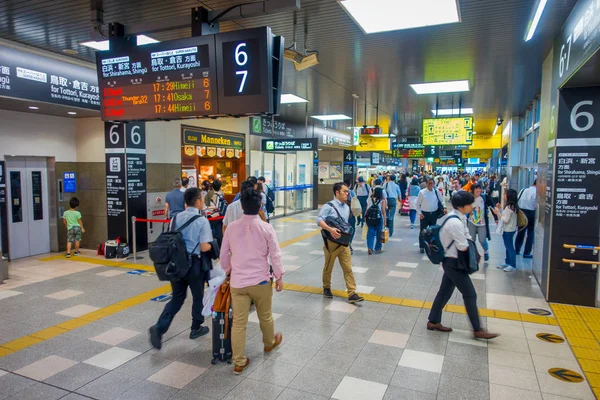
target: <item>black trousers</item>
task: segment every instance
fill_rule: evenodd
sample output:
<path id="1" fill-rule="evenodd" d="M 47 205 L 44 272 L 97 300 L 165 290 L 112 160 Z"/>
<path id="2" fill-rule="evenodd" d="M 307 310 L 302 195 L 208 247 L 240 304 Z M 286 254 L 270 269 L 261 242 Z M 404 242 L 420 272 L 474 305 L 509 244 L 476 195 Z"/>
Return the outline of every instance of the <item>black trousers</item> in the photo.
<path id="1" fill-rule="evenodd" d="M 481 328 L 477 305 L 477 294 L 470 278 L 466 272 L 456 269 L 457 259 L 453 258 L 445 258 L 442 262 L 444 273 L 440 287 L 432 306 L 429 316 L 429 321 L 434 324 L 441 323 L 442 315 L 442 311 L 453 294 L 455 287 L 462 293 L 466 310 L 474 331 L 480 330 Z"/>
<path id="2" fill-rule="evenodd" d="M 193 261 L 193 265 L 186 277 L 177 281 L 171 281 L 172 291 L 172 298 L 166 305 L 158 320 L 157 325 L 161 334 L 167 333 L 174 317 L 178 313 L 185 301 L 188 287 L 190 288 L 193 300 L 192 309 L 192 322 L 191 329 L 198 330 L 205 320 L 203 314 L 202 316 L 204 289 L 206 278 L 206 273 L 202 272 L 201 259 L 194 257 Z"/>
<path id="3" fill-rule="evenodd" d="M 425 245 L 424 244 L 424 239 L 422 234 L 423 230 L 430 226 L 436 225 L 437 223 L 437 211 L 433 212 L 428 212 L 422 211 L 424 218 L 420 220 L 420 224 L 419 245 L 420 249 L 424 249 Z"/>
<path id="4" fill-rule="evenodd" d="M 522 209 L 523 213 L 525 214 L 528 219 L 528 224 L 526 228 L 518 232 L 516 238 L 515 245 L 516 253 L 519 254 L 525 238 L 525 234 L 527 234 L 527 238 L 525 242 L 525 247 L 522 255 L 531 255 L 534 239 L 535 217 L 535 211 L 533 210 Z"/>

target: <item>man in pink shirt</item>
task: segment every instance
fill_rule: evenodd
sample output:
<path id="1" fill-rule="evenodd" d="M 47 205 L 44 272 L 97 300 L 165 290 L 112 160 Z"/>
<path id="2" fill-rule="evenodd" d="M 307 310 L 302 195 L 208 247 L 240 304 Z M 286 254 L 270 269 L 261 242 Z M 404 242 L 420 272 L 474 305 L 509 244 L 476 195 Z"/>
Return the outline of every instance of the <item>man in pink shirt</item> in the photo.
<path id="1" fill-rule="evenodd" d="M 244 354 L 246 338 L 246 330 L 251 302 L 255 304 L 261 330 L 263 335 L 264 351 L 269 353 L 282 342 L 282 333 L 275 334 L 272 312 L 272 290 L 269 257 L 271 262 L 278 292 L 282 290 L 284 272 L 281 261 L 281 253 L 274 228 L 269 224 L 262 221 L 258 215 L 261 205 L 261 194 L 252 188 L 242 191 L 240 199 L 244 215 L 241 219 L 231 222 L 225 232 L 220 253 L 221 266 L 230 277 L 230 284 L 233 310 L 232 343 L 234 370 L 234 374 L 241 374 L 251 361 Z"/>

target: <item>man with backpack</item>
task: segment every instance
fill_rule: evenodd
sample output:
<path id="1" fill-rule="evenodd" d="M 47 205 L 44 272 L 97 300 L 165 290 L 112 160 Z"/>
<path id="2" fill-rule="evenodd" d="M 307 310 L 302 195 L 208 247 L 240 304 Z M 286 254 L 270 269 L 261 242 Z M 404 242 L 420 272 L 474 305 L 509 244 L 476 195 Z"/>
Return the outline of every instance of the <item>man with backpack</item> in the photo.
<path id="1" fill-rule="evenodd" d="M 429 177 L 426 182 L 426 188 L 420 191 L 417 198 L 417 214 L 420 219 L 420 227 L 419 244 L 420 252 L 424 254 L 424 242 L 422 233 L 427 227 L 436 225 L 439 218 L 448 212 L 447 211 L 444 198 L 437 189 L 434 188 L 434 182 L 433 178 Z"/>
<path id="2" fill-rule="evenodd" d="M 184 303 L 189 286 L 193 297 L 191 330 L 189 335 L 190 339 L 195 339 L 208 333 L 210 328 L 201 325 L 205 322 L 202 314 L 204 289 L 206 278 L 206 272 L 202 270 L 201 252 L 211 251 L 213 238 L 210 225 L 207 219 L 199 215 L 199 211 L 203 208 L 204 203 L 200 189 L 194 187 L 187 190 L 184 195 L 185 203 L 187 208 L 176 216 L 171 222 L 171 231 L 179 229 L 185 244 L 186 255 L 191 257 L 191 262 L 187 265 L 177 265 L 176 269 L 190 268 L 183 277 L 171 280 L 172 292 L 172 298 L 165 307 L 156 324 L 149 329 L 151 345 L 158 350 L 162 347 L 162 338 L 169 328 L 173 319 Z M 187 262 L 190 257 L 185 257 Z"/>
<path id="3" fill-rule="evenodd" d="M 397 207 L 398 202 L 402 203 L 402 194 L 399 186 L 396 182 L 396 175 L 393 174 L 388 177 L 388 181 L 384 184 L 384 188 L 387 195 L 387 204 L 388 208 L 387 217 L 387 226 L 389 230 L 389 236 L 392 237 L 394 232 L 394 219 Z"/>
<path id="4" fill-rule="evenodd" d="M 266 207 L 267 217 L 275 211 L 275 192 L 266 184 L 266 180 L 264 176 L 261 176 L 256 180 L 263 185 L 263 187 L 266 197 Z"/>
<path id="5" fill-rule="evenodd" d="M 331 287 L 331 281 L 332 271 L 336 260 L 338 258 L 343 272 L 348 294 L 348 302 L 352 303 L 361 302 L 365 299 L 356 294 L 356 284 L 352 269 L 352 257 L 349 247 L 335 242 L 323 236 L 325 261 L 322 278 L 323 282 L 323 294 L 325 298 L 333 298 Z M 327 231 L 333 239 L 340 239 L 342 235 L 341 230 L 328 225 L 326 221 L 327 217 L 340 218 L 347 224 L 349 219 L 350 212 L 350 208 L 347 204 L 349 189 L 344 183 L 340 182 L 333 185 L 334 199 L 322 206 L 316 221 L 318 226 L 324 231 Z"/>
<path id="6" fill-rule="evenodd" d="M 362 210 L 362 217 L 357 218 L 357 226 L 360 224 L 362 228 L 365 222 L 364 217 L 366 213 L 367 203 L 368 199 L 371 195 L 371 191 L 369 186 L 361 175 L 358 179 L 357 184 L 355 190 L 357 198 L 361 204 Z"/>
<path id="7" fill-rule="evenodd" d="M 459 252 L 468 251 L 471 237 L 466 224 L 466 215 L 473 211 L 474 196 L 470 193 L 465 191 L 461 191 L 454 194 L 451 201 L 454 210 L 450 213 L 439 228 L 439 240 L 442 248 L 436 251 L 443 253 L 442 266 L 444 273 L 440 287 L 432 306 L 427 323 L 427 329 L 431 331 L 451 332 L 452 328 L 441 325 L 442 311 L 452 296 L 456 287 L 463 296 L 466 311 L 472 326 L 475 338 L 484 339 L 492 339 L 500 335 L 487 332 L 481 325 L 477 305 L 477 294 L 467 271 L 459 268 L 458 260 Z"/>

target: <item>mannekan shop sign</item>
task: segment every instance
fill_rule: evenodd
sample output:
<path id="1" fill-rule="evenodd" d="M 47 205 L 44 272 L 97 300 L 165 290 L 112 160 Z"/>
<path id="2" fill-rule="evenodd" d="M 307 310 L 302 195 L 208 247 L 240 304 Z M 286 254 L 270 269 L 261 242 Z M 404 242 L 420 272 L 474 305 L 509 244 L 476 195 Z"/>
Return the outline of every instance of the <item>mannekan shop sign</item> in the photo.
<path id="1" fill-rule="evenodd" d="M 183 129 L 183 142 L 187 145 L 210 145 L 231 148 L 244 150 L 244 139 L 241 137 L 221 134 L 207 133 L 185 128 L 187 129 Z"/>
<path id="2" fill-rule="evenodd" d="M 96 110 L 100 110 L 100 98 L 96 70 L 26 52 L 9 47 L 0 46 L 0 96 L 37 101 Z"/>

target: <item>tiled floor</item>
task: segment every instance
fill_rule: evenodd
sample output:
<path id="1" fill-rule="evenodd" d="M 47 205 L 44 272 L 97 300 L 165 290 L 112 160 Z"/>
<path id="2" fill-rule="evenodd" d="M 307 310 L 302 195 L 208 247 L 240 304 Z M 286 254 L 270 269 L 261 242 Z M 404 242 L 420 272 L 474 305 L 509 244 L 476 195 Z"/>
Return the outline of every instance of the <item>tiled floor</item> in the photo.
<path id="1" fill-rule="evenodd" d="M 535 337 L 539 332 L 563 335 L 559 327 L 511 320 L 481 317 L 484 326 L 503 335 L 491 342 L 473 340 L 466 315 L 444 311 L 443 322 L 455 329 L 451 334 L 425 330 L 428 309 L 370 302 L 352 306 L 339 297 L 329 301 L 318 294 L 287 291 L 274 294 L 273 307 L 276 330 L 284 333 L 283 345 L 271 354 L 265 354 L 255 311 L 249 315 L 246 352 L 252 362 L 242 376 L 233 375 L 229 364 L 212 365 L 211 334 L 196 340 L 188 339 L 191 304 L 189 298 L 166 335 L 162 351 L 155 351 L 148 342 L 147 328 L 154 323 L 165 303 L 149 301 L 102 316 L 87 324 L 8 355 L 0 354 L 0 399 L 105 399 L 142 400 L 269 399 L 290 400 L 313 399 L 368 400 L 425 399 L 559 400 L 595 398 L 587 382 L 566 384 L 547 373 L 550 368 L 563 368 L 583 373 L 567 342 L 550 344 Z M 10 265 L 12 279 L 0 287 L 0 352 L 5 343 L 90 313 L 162 286 L 154 277 L 126 274 L 127 270 L 70 260 L 40 261 L 36 258 L 16 261 Z M 418 231 L 407 228 L 406 217 L 397 217 L 395 234 L 381 254 L 368 256 L 360 231 L 355 237 L 353 267 L 359 293 L 433 301 L 443 273 L 423 257 L 413 245 Z M 494 267 L 502 261 L 502 240 L 495 234 L 490 244 L 492 261 L 473 277 L 480 307 L 526 313 L 528 308 L 550 309 L 531 274 L 528 262 L 519 259 L 519 272 L 506 273 Z M 323 262 L 322 240 L 319 234 L 300 239 L 285 248 L 286 283 L 315 287 L 320 287 Z M 317 228 L 303 220 L 315 218 L 315 211 L 285 221 L 273 220 L 281 242 L 292 240 Z M 333 289 L 345 290 L 341 269 L 334 267 Z M 462 298 L 456 293 L 449 304 L 462 305 Z"/>

